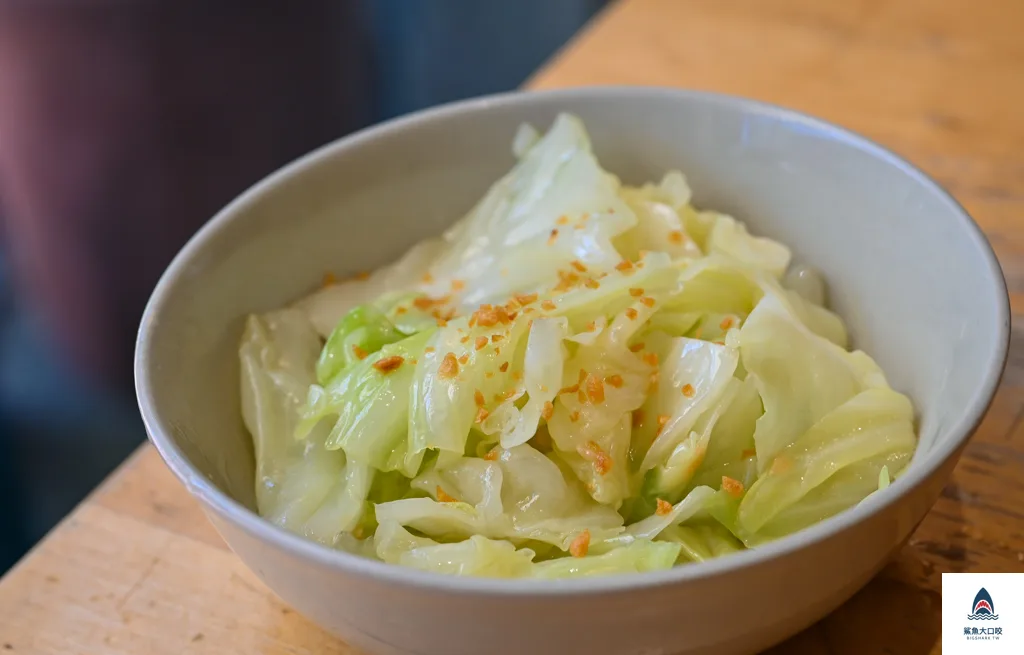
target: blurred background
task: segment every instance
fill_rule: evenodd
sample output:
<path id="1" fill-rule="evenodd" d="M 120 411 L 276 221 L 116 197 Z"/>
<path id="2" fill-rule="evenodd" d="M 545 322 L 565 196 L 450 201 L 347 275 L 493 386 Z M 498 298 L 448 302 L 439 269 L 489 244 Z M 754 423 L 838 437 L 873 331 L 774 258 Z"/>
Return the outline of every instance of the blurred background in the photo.
<path id="1" fill-rule="evenodd" d="M 145 302 L 160 273 L 188 237 L 219 208 L 261 177 L 305 152 L 363 126 L 438 103 L 517 87 L 605 4 L 606 0 L 305 0 L 299 2 L 163 1 L 129 3 L 113 0 L 50 3 L 0 0 L 0 573 L 10 565 L 84 497 L 145 438 L 135 405 L 130 371 L 134 334 Z"/>

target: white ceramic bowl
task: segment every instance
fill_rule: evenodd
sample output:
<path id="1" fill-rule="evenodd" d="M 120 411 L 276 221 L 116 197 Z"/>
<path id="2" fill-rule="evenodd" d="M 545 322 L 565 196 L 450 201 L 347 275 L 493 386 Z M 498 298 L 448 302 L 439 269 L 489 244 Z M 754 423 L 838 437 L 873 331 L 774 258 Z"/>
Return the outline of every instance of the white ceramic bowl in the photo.
<path id="1" fill-rule="evenodd" d="M 992 397 L 1005 361 L 1009 329 L 1007 293 L 999 267 L 985 238 L 963 209 L 934 182 L 902 159 L 857 135 L 800 114 L 747 100 L 667 89 L 595 88 L 486 97 L 422 112 L 355 134 L 308 155 L 254 186 L 208 223 L 178 255 L 156 288 L 142 322 L 135 364 L 138 398 L 150 438 L 169 466 L 200 503 L 231 548 L 286 602 L 350 643 L 374 653 L 434 655 L 636 655 L 756 652 L 800 630 L 841 604 L 872 577 L 930 509 Z M 443 577 L 364 560 L 311 543 L 263 521 L 253 511 L 253 452 L 240 418 L 237 349 L 244 315 L 282 306 L 314 288 L 327 269 L 342 274 L 378 267 L 453 222 L 512 164 L 509 141 L 523 120 L 545 128 L 560 110 L 574 112 L 586 122 L 601 163 L 629 183 L 654 179 L 672 167 L 686 172 L 700 204 L 727 211 L 792 247 L 797 258 L 825 270 L 834 307 L 847 321 L 856 345 L 874 355 L 896 388 L 909 394 L 918 410 L 921 446 L 908 471 L 884 494 L 801 533 L 731 557 L 656 573 L 561 582 L 507 581 Z"/>

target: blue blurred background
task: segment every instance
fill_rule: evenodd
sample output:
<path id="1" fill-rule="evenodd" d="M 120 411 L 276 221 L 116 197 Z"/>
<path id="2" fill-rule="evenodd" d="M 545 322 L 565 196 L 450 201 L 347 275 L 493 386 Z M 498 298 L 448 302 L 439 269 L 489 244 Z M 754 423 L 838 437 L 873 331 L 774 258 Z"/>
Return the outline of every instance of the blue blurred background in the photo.
<path id="1" fill-rule="evenodd" d="M 282 62 L 283 79 L 288 79 L 295 42 L 320 41 L 303 56 L 340 64 L 326 67 L 334 96 L 322 103 L 340 102 L 345 114 L 262 158 L 251 157 L 236 175 L 226 163 L 219 178 L 200 166 L 178 167 L 171 188 L 183 189 L 201 181 L 212 190 L 205 201 L 182 205 L 179 217 L 185 227 L 177 233 L 144 228 L 161 220 L 125 200 L 124 212 L 132 222 L 131 238 L 166 240 L 166 249 L 146 258 L 148 274 L 138 283 L 148 289 L 182 240 L 218 206 L 267 173 L 305 151 L 358 127 L 439 103 L 517 87 L 605 4 L 605 0 L 367 0 L 344 3 L 346 11 L 326 10 L 336 23 L 315 34 L 300 25 L 286 39 L 256 31 L 267 61 Z M 0 235 L 0 573 L 9 566 L 89 492 L 145 438 L 126 372 L 133 344 L 130 331 L 122 330 L 112 337 L 117 365 L 126 374 L 114 381 L 72 364 L 54 335 L 78 329 L 75 318 L 55 320 L 34 302 L 32 285 L 20 283 L 34 272 L 55 270 L 69 282 L 79 279 L 74 264 L 25 244 L 26 222 L 50 220 L 47 214 L 20 216 L 23 207 L 50 206 L 13 203 L 27 196 L 20 184 L 35 169 L 21 165 L 29 150 L 7 147 L 31 131 L 16 110 L 26 87 L 14 84 L 25 71 L 0 64 L 0 103 L 0 214 L 5 228 Z M 224 8 L 229 3 L 211 2 L 202 10 L 174 12 L 183 30 L 159 31 L 169 22 L 160 17 L 121 16 L 115 2 L 90 2 L 90 11 L 24 9 L 0 13 L 0 39 L 17 52 L 0 52 L 0 57 L 27 56 L 57 64 L 29 68 L 29 73 L 64 89 L 54 76 L 82 77 L 50 53 L 50 38 L 60 38 L 69 59 L 102 68 L 105 60 L 91 51 L 90 38 L 109 44 L 105 29 L 128 35 L 124 57 L 160 51 L 145 44 L 163 41 L 167 52 L 188 50 L 201 38 L 224 41 L 217 20 L 228 26 L 252 18 Z M 321 91 L 299 89 L 264 126 L 276 132 L 313 114 Z M 162 122 L 148 128 L 173 130 L 176 121 L 197 121 L 195 112 L 180 118 L 181 105 L 161 78 L 155 92 Z M 239 112 L 228 83 L 201 107 L 207 116 Z M 67 113 L 54 112 L 38 130 L 50 134 L 73 130 L 81 113 L 72 109 Z M 110 293 L 124 300 L 125 325 L 137 319 L 145 293 L 128 294 L 111 288 Z M 203 54 L 190 67 L 164 68 L 179 76 L 203 76 L 210 55 Z M 68 140 L 44 141 L 49 155 L 62 161 Z M 82 98 L 119 91 L 116 80 L 112 90 L 88 85 Z M 63 38 L 69 31 L 82 37 L 82 52 L 74 52 L 76 41 Z M 101 213 L 118 214 L 117 195 Z M 59 220 L 74 222 L 75 202 L 71 206 Z M 277 84 L 271 75 L 265 85 L 272 96 Z M 29 273 L 19 274 L 16 262 L 26 262 Z M 258 129 L 242 137 L 262 139 Z M 233 57 L 230 45 L 218 57 Z M 34 110 L 35 100 L 21 104 Z M 109 311 L 98 303 L 94 312 Z M 189 90 L 188 82 L 173 82 Z M 37 3 L 58 6 L 72 3 Z"/>

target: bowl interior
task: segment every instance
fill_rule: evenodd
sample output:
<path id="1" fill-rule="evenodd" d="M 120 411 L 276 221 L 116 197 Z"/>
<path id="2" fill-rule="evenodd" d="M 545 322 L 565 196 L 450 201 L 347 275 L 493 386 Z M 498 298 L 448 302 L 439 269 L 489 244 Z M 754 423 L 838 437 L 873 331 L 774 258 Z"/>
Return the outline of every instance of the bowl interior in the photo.
<path id="1" fill-rule="evenodd" d="M 682 169 L 695 192 L 695 204 L 733 214 L 756 232 L 780 239 L 792 248 L 796 258 L 826 272 L 832 305 L 846 320 L 854 342 L 879 362 L 894 387 L 910 395 L 918 413 L 921 444 L 912 467 L 934 466 L 958 443 L 986 405 L 1002 365 L 1007 328 L 1005 288 L 987 243 L 956 203 L 910 166 L 860 138 L 793 113 L 737 99 L 657 89 L 587 89 L 539 94 L 518 94 L 466 102 L 393 122 L 326 147 L 265 180 L 228 207 L 190 242 L 160 283 L 142 324 L 136 367 L 141 402 L 157 445 L 178 449 L 188 463 L 234 499 L 253 508 L 252 445 L 240 419 L 237 347 L 245 315 L 279 308 L 315 288 L 327 270 L 341 276 L 384 265 L 420 239 L 435 235 L 459 218 L 513 162 L 509 142 L 523 120 L 545 129 L 560 111 L 574 112 L 585 121 L 601 164 L 630 184 L 659 179 L 670 168 Z"/>

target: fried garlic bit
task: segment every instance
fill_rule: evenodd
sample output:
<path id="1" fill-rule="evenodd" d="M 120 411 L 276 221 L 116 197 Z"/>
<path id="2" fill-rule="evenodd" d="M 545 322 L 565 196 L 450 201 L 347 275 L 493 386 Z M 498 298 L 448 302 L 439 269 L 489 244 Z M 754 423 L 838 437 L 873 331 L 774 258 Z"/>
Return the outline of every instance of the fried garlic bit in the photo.
<path id="1" fill-rule="evenodd" d="M 742 482 L 727 476 L 722 476 L 722 483 L 721 487 L 726 493 L 735 498 L 740 498 L 743 494 L 745 488 Z"/>
<path id="2" fill-rule="evenodd" d="M 588 441 L 587 443 L 578 447 L 577 452 L 585 459 L 593 464 L 596 472 L 600 475 L 605 475 L 611 470 L 613 463 L 612 459 L 595 441 Z"/>
<path id="3" fill-rule="evenodd" d="M 505 324 L 509 323 L 512 319 L 507 308 L 501 305 L 493 306 L 489 304 L 479 306 L 481 307 L 471 316 L 470 325 L 478 325 L 482 327 L 491 327 L 500 323 Z"/>
<path id="4" fill-rule="evenodd" d="M 442 379 L 449 379 L 457 377 L 459 372 L 459 365 L 455 355 L 453 352 L 448 352 L 444 357 L 438 369 L 438 377 Z"/>
<path id="5" fill-rule="evenodd" d="M 574 557 L 579 558 L 585 557 L 588 553 L 591 537 L 589 530 L 584 530 L 576 536 L 570 544 L 569 549 L 570 554 Z"/>
<path id="6" fill-rule="evenodd" d="M 377 361 L 372 366 L 383 374 L 387 374 L 399 368 L 404 361 L 404 358 L 398 355 L 394 355 Z"/>
<path id="7" fill-rule="evenodd" d="M 553 403 L 550 401 L 546 401 L 543 406 L 541 411 L 541 415 L 544 420 L 549 421 L 553 415 L 554 409 Z"/>
<path id="8" fill-rule="evenodd" d="M 604 382 L 602 378 L 595 376 L 590 376 L 587 382 L 587 386 L 586 393 L 592 403 L 596 404 L 604 402 L 605 396 Z"/>

